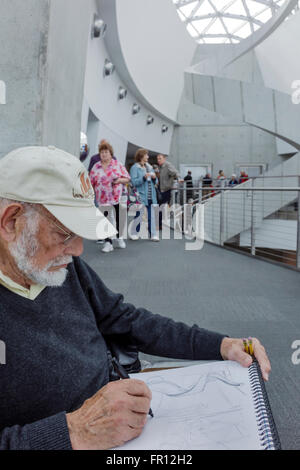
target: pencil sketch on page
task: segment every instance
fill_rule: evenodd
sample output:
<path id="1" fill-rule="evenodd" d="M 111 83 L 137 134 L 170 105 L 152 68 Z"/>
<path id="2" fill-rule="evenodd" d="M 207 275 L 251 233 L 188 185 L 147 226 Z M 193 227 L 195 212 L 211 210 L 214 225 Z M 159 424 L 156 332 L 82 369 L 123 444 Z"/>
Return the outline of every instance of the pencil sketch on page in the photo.
<path id="1" fill-rule="evenodd" d="M 155 418 L 149 418 L 141 436 L 125 444 L 121 449 L 154 449 L 158 450 L 213 449 L 258 449 L 260 446 L 248 375 L 248 371 L 236 363 L 229 361 L 211 363 L 177 369 L 146 373 L 132 376 L 144 380 L 152 392 L 152 399 L 151 406 Z"/>

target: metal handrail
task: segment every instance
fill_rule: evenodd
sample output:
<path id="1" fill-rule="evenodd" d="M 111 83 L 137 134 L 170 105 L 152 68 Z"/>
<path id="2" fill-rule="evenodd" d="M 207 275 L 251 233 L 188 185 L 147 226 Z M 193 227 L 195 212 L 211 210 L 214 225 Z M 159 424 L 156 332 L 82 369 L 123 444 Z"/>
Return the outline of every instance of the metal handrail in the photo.
<path id="1" fill-rule="evenodd" d="M 236 185 L 232 187 L 225 186 L 227 187 L 214 187 L 208 186 L 210 187 L 204 187 L 204 189 L 208 190 L 225 191 L 235 190 L 240 191 L 300 191 L 300 187 L 271 187 L 255 188 L 251 187 L 247 188 L 238 188 L 239 185 Z M 171 188 L 171 190 L 176 191 L 186 191 L 199 190 L 203 189 L 203 187 L 190 187 L 186 188 Z"/>
<path id="2" fill-rule="evenodd" d="M 248 180 L 259 178 L 292 178 L 299 177 L 300 175 L 296 174 L 292 175 L 276 175 L 272 176 L 268 175 L 262 175 L 252 176 L 244 177 Z M 219 181 L 224 181 L 229 180 L 232 178 L 230 177 L 226 177 L 222 179 L 221 180 L 216 178 L 210 178 L 208 179 Z M 205 179 L 205 177 L 200 177 L 200 181 L 201 180 Z M 237 179 L 242 178 L 244 178 L 240 176 L 237 176 Z M 239 183 L 242 184 L 244 183 Z"/>
<path id="3" fill-rule="evenodd" d="M 251 255 L 266 258 L 273 249 L 272 259 L 281 260 L 288 264 L 295 263 L 298 270 L 300 270 L 300 175 L 282 175 L 281 176 L 267 177 L 262 176 L 248 178 L 251 184 L 246 185 L 242 183 L 228 186 L 226 179 L 218 180 L 218 186 L 187 186 L 186 180 L 176 187 L 172 187 L 172 202 L 175 202 L 175 193 L 177 193 L 178 203 L 195 205 L 208 203 L 209 217 L 207 223 L 209 238 L 214 243 L 222 246 L 233 237 L 238 236 L 237 246 L 241 251 L 250 250 Z M 297 232 L 280 231 L 274 232 L 273 237 L 264 238 L 260 232 L 261 222 L 267 220 L 285 207 L 296 203 L 295 211 L 291 211 L 295 216 L 288 220 L 294 220 L 297 225 Z M 288 178 L 297 178 L 296 186 L 280 186 L 279 178 L 284 178 L 286 183 Z M 238 213 L 234 213 L 235 195 L 234 191 L 241 192 L 241 196 L 246 196 L 239 199 L 240 203 L 237 207 Z M 255 187 L 256 178 L 266 178 L 265 187 Z M 244 238 L 250 242 L 240 243 L 239 238 L 244 231 L 248 232 L 250 238 Z M 241 226 L 241 231 L 234 236 L 234 230 L 230 230 L 230 224 Z M 296 248 L 283 249 L 279 247 L 289 246 L 289 242 L 294 241 L 296 236 Z M 267 184 L 271 178 L 276 178 L 279 184 L 273 187 Z M 193 198 L 186 199 L 189 191 L 193 193 Z M 295 253 L 293 255 L 289 254 L 289 250 Z M 277 243 L 278 248 L 272 248 Z M 291 192 L 297 194 L 289 196 Z M 230 247 L 234 243 L 232 238 Z M 278 193 L 277 199 L 274 193 Z M 212 178 L 213 184 L 216 180 Z M 270 197 L 265 196 L 270 193 Z M 286 251 L 286 255 L 281 254 Z"/>

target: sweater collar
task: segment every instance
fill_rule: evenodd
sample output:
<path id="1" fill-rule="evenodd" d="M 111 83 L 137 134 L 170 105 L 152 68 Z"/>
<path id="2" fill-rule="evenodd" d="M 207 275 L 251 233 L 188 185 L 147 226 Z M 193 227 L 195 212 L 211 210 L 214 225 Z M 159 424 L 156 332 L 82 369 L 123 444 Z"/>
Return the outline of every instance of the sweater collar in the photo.
<path id="1" fill-rule="evenodd" d="M 1 270 L 0 271 L 0 284 L 2 285 L 9 290 L 16 294 L 26 298 L 30 300 L 34 300 L 44 289 L 47 286 L 37 285 L 31 285 L 29 289 L 26 288 L 17 283 L 11 279 L 7 276 L 3 274 Z"/>

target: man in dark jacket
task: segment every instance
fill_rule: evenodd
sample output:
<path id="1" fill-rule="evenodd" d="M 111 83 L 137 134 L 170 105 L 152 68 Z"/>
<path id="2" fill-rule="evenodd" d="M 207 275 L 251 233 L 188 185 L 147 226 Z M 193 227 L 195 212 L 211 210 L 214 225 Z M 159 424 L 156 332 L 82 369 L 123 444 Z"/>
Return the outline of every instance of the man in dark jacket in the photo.
<path id="1" fill-rule="evenodd" d="M 121 343 L 125 341 L 145 353 L 185 359 L 234 359 L 247 368 L 253 360 L 243 349 L 243 341 L 169 319 L 124 302 L 123 296 L 109 290 L 90 267 L 80 259 L 83 249 L 82 238 L 97 239 L 114 235 L 117 231 L 94 207 L 94 195 L 87 172 L 81 162 L 76 157 L 52 147 L 28 147 L 15 150 L 0 161 L 0 308 L 1 342 L 7 346 L 7 363 L 0 365 L 0 449 L 106 449 L 116 447 L 140 435 L 146 422 L 151 400 L 151 391 L 142 380 L 111 381 L 112 365 L 106 344 L 113 338 L 118 338 Z M 266 379 L 271 368 L 264 349 L 258 340 L 254 338 L 254 351 Z"/>
<path id="2" fill-rule="evenodd" d="M 189 170 L 187 174 L 184 178 L 184 180 L 186 183 L 186 188 L 193 188 L 192 172 Z M 193 199 L 193 190 L 191 189 L 187 189 L 186 195 L 187 203 L 189 199 Z"/>
<path id="3" fill-rule="evenodd" d="M 169 162 L 167 160 L 166 156 L 159 154 L 157 157 L 157 162 L 159 166 L 160 175 L 159 176 L 159 182 L 162 199 L 162 204 L 166 203 L 169 204 L 171 199 L 171 190 L 174 184 L 174 180 L 176 179 L 181 182 L 180 176 L 178 172 L 174 166 Z"/>

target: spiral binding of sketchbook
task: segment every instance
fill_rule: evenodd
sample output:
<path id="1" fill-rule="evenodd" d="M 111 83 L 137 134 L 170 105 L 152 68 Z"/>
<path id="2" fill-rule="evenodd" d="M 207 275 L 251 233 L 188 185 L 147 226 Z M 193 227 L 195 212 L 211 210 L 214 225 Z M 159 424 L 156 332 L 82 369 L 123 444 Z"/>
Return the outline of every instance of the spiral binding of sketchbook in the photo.
<path id="1" fill-rule="evenodd" d="M 281 446 L 280 441 L 275 423 L 272 413 L 264 382 L 259 365 L 255 360 L 249 368 L 250 385 L 252 390 L 255 411 L 260 440 L 264 450 L 280 450 Z"/>

